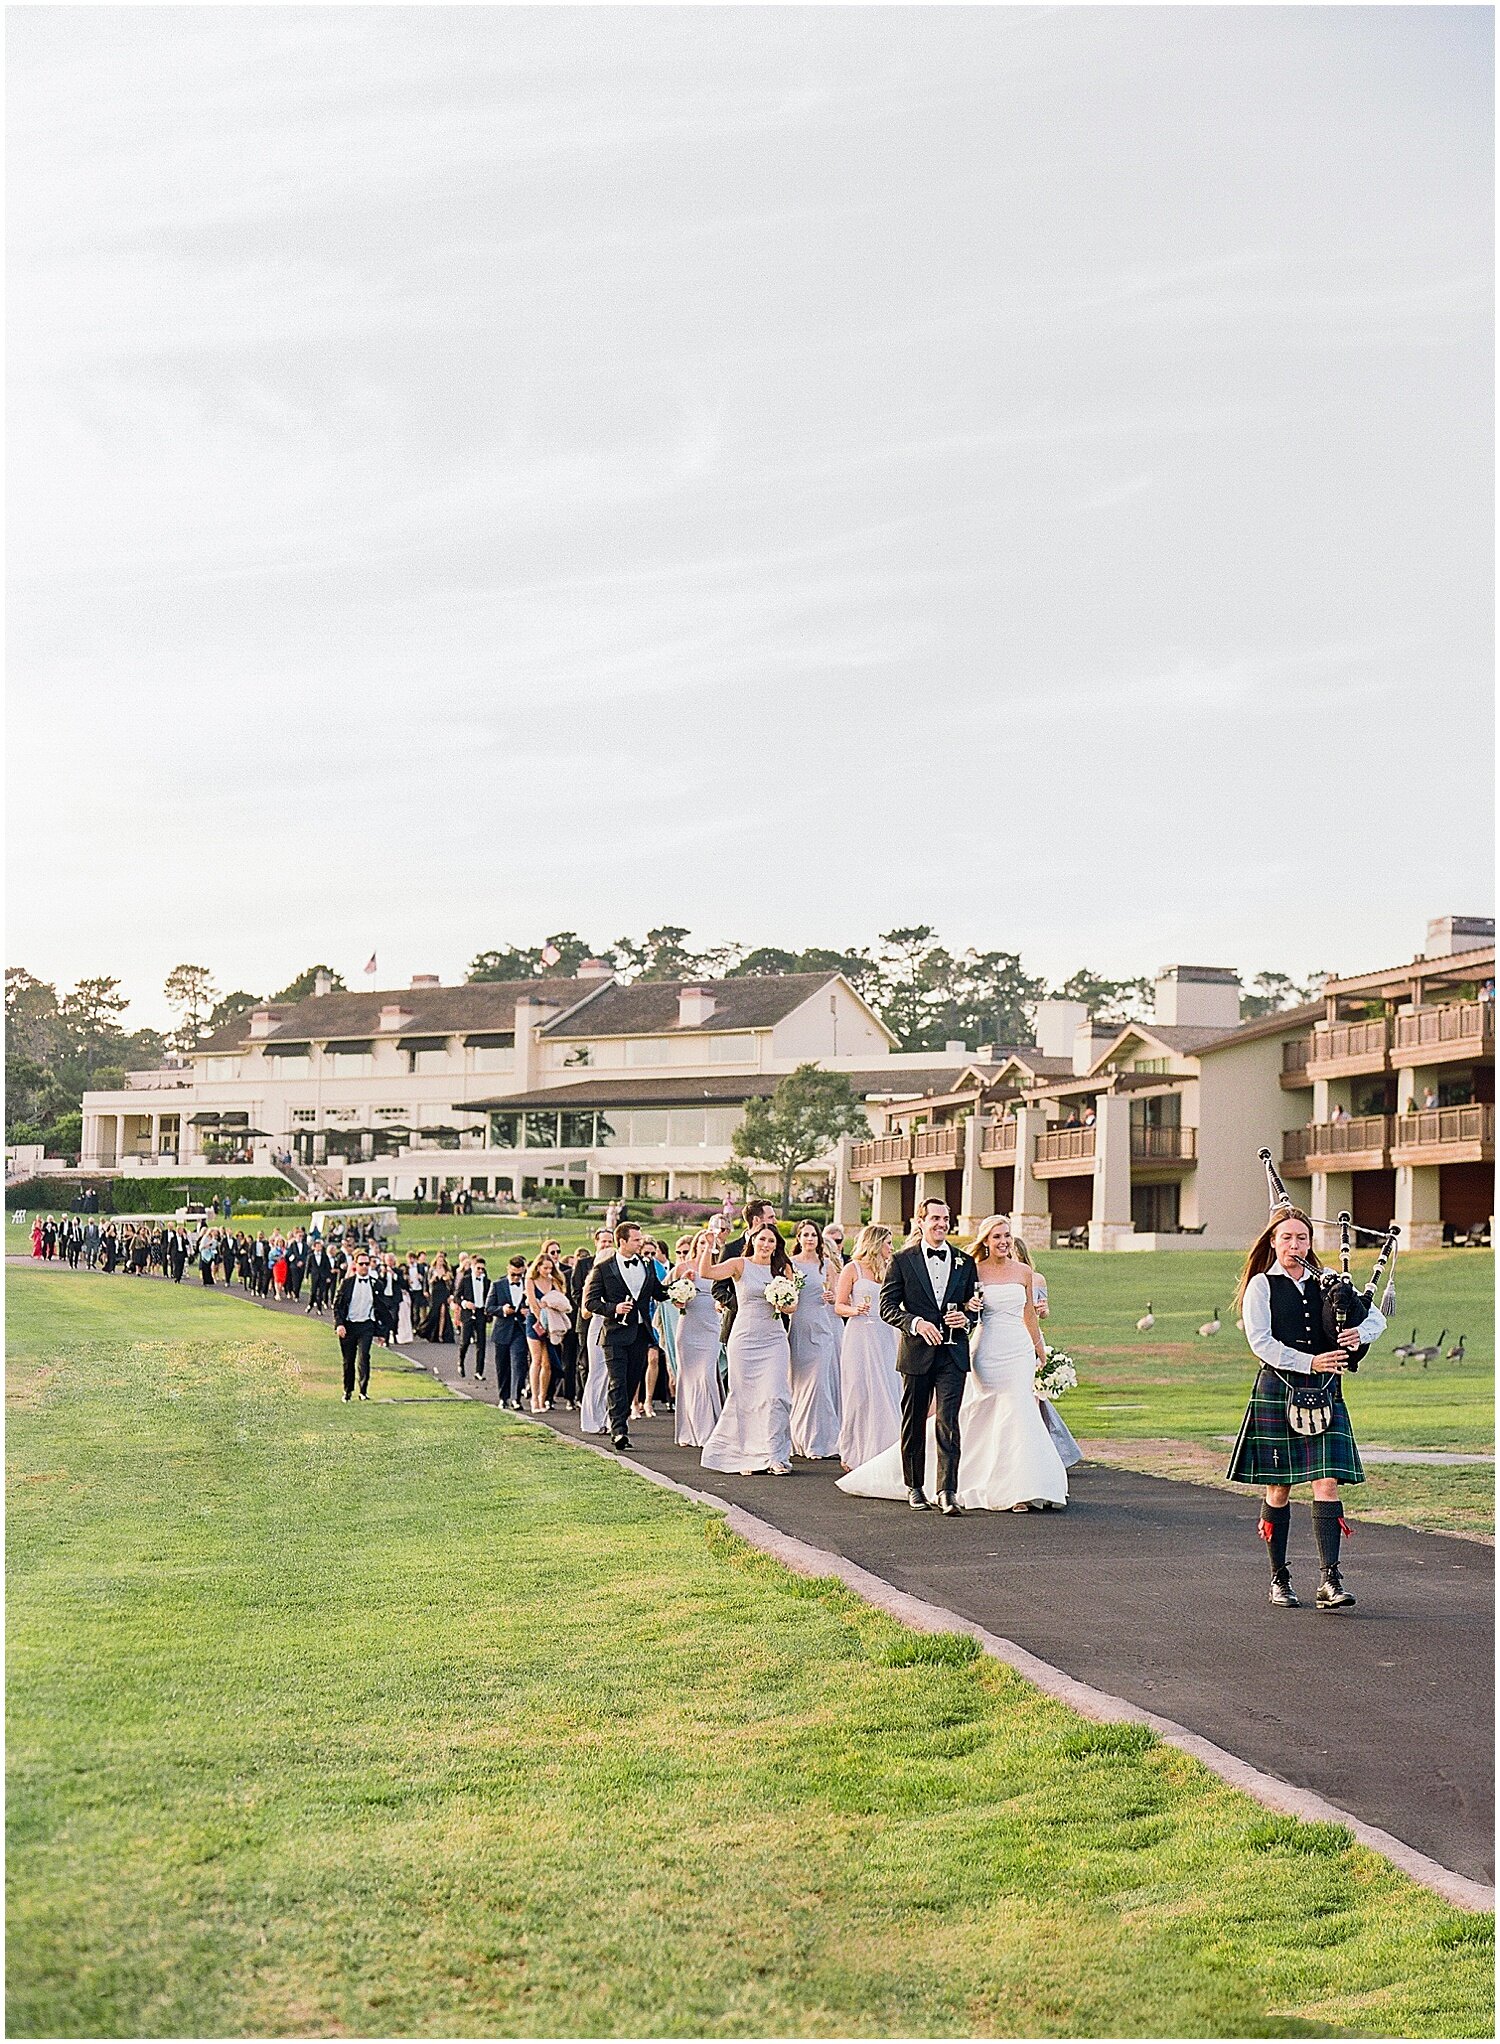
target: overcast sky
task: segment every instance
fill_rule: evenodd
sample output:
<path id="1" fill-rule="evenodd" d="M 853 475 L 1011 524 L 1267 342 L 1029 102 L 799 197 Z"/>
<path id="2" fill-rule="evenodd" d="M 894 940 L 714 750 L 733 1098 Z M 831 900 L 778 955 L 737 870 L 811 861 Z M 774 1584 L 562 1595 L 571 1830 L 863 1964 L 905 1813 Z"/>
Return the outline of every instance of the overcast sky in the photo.
<path id="1" fill-rule="evenodd" d="M 954 946 L 1018 949 L 1032 971 L 1134 974 L 1169 960 L 1355 971 L 1411 956 L 1431 914 L 1490 911 L 1492 20 L 1488 9 L 16 8 L 9 10 L 9 960 L 57 981 L 116 972 L 153 1022 L 165 971 L 185 959 L 256 992 L 325 957 L 353 980 L 373 949 L 386 985 L 567 926 L 598 942 L 669 921 L 711 940 L 840 945 L 928 921 Z"/>

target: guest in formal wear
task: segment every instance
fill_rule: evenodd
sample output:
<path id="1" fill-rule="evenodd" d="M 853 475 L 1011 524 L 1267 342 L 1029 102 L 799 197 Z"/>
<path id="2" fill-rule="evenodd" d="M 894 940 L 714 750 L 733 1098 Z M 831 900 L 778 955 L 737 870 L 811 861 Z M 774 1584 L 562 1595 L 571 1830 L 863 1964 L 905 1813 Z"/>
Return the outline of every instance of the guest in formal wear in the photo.
<path id="1" fill-rule="evenodd" d="M 926 1494 L 926 1423 L 929 1407 L 935 1405 L 939 1508 L 947 1516 L 959 1515 L 960 1408 L 970 1364 L 969 1348 L 976 1283 L 974 1259 L 948 1241 L 949 1210 L 945 1201 L 929 1198 L 920 1203 L 917 1215 L 921 1240 L 894 1257 L 881 1292 L 881 1317 L 899 1330 L 898 1367 L 903 1379 L 901 1453 L 908 1500 L 913 1509 L 931 1510 Z"/>
<path id="2" fill-rule="evenodd" d="M 506 1272 L 491 1285 L 487 1301 L 499 1402 L 506 1409 L 521 1410 L 525 1402 L 530 1375 L 531 1358 L 527 1330 L 527 1263 L 523 1254 L 511 1254 Z"/>
<path id="3" fill-rule="evenodd" d="M 595 1232 L 593 1255 L 580 1254 L 575 1263 L 574 1284 L 575 1324 L 578 1328 L 580 1344 L 580 1433 L 605 1433 L 609 1426 L 608 1399 L 608 1371 L 602 1341 L 603 1323 L 588 1311 L 586 1304 L 587 1283 L 595 1264 L 615 1254 L 616 1240 L 612 1228 L 603 1228 Z"/>
<path id="4" fill-rule="evenodd" d="M 718 1367 L 721 1346 L 718 1312 L 710 1279 L 698 1275 L 698 1259 L 712 1240 L 705 1230 L 694 1237 L 685 1237 L 677 1244 L 677 1257 L 672 1274 L 673 1281 L 691 1280 L 695 1295 L 679 1313 L 676 1332 L 677 1371 L 675 1408 L 675 1437 L 677 1444 L 701 1449 L 706 1446 L 723 1406 Z"/>
<path id="5" fill-rule="evenodd" d="M 352 1272 L 341 1284 L 334 1304 L 334 1322 L 343 1360 L 344 1402 L 350 1402 L 357 1384 L 359 1399 L 368 1400 L 371 1347 L 379 1328 L 375 1288 L 368 1255 L 362 1250 L 355 1255 Z"/>
<path id="6" fill-rule="evenodd" d="M 528 1270 L 525 1291 L 528 1330 L 530 1409 L 534 1414 L 551 1408 L 553 1377 L 560 1375 L 562 1366 L 562 1341 L 571 1323 L 571 1311 L 557 1255 L 545 1247 Z"/>
<path id="7" fill-rule="evenodd" d="M 421 1332 L 424 1339 L 435 1344 L 452 1345 L 454 1338 L 452 1315 L 452 1273 L 445 1254 L 440 1251 L 434 1255 L 428 1274 L 427 1307 L 426 1318 Z"/>
<path id="8" fill-rule="evenodd" d="M 874 1223 L 861 1230 L 839 1278 L 835 1298 L 835 1311 L 846 1329 L 840 1353 L 841 1418 L 839 1456 L 846 1472 L 870 1461 L 899 1442 L 901 1427 L 901 1379 L 897 1366 L 898 1341 L 895 1329 L 882 1320 L 879 1309 L 880 1293 L 895 1250 L 891 1228 Z"/>
<path id="9" fill-rule="evenodd" d="M 475 1379 L 483 1381 L 485 1374 L 487 1331 L 489 1318 L 486 1308 L 489 1286 L 484 1258 L 478 1255 L 471 1257 L 468 1270 L 461 1275 L 455 1293 L 454 1301 L 459 1317 L 459 1340 L 458 1377 L 466 1376 L 466 1360 L 472 1345 L 476 1355 Z"/>
<path id="10" fill-rule="evenodd" d="M 652 1344 L 651 1311 L 665 1294 L 659 1278 L 641 1254 L 641 1231 L 637 1223 L 622 1221 L 616 1232 L 616 1255 L 595 1263 L 588 1276 L 585 1292 L 585 1309 L 600 1319 L 608 1385 L 609 1429 L 616 1449 L 631 1448 L 628 1424 L 633 1384 L 644 1381 L 647 1353 Z"/>
<path id="11" fill-rule="evenodd" d="M 791 1429 L 793 1453 L 806 1459 L 830 1459 L 839 1453 L 841 1417 L 837 1323 L 833 1309 L 837 1274 L 818 1223 L 810 1219 L 797 1223 L 791 1257 L 793 1268 L 804 1280 L 790 1324 L 790 1350 L 792 1393 Z"/>
<path id="12" fill-rule="evenodd" d="M 743 1212 L 743 1226 L 739 1235 L 723 1239 L 722 1233 L 715 1245 L 716 1259 L 726 1262 L 745 1258 L 749 1253 L 747 1245 L 756 1228 L 764 1221 L 774 1225 L 776 1217 L 771 1201 L 756 1197 L 746 1202 Z M 738 1306 L 738 1288 L 735 1280 L 721 1279 L 714 1283 L 714 1296 L 721 1309 L 721 1340 L 727 1350 Z M 722 1217 L 715 1215 L 707 1224 L 710 1230 L 725 1231 Z"/>
<path id="13" fill-rule="evenodd" d="M 744 1475 L 763 1473 L 791 1475 L 791 1367 L 787 1317 L 769 1306 L 765 1293 L 772 1277 L 793 1274 L 778 1228 L 764 1219 L 750 1233 L 747 1254 L 716 1257 L 708 1242 L 700 1253 L 698 1274 L 718 1284 L 729 1280 L 736 1288 L 736 1310 L 729 1340 L 729 1391 L 718 1420 L 701 1455 L 704 1468 Z"/>

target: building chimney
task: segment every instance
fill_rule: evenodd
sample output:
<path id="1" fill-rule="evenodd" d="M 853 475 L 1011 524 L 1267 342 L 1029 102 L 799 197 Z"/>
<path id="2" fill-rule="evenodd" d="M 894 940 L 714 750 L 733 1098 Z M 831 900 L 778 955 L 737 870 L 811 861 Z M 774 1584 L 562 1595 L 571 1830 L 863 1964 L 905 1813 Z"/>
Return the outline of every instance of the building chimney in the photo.
<path id="1" fill-rule="evenodd" d="M 1183 1026 L 1208 1029 L 1237 1027 L 1240 1017 L 1240 983 L 1238 973 L 1230 968 L 1171 964 L 1160 969 L 1154 987 L 1154 1021 L 1164 1026 Z"/>
<path id="2" fill-rule="evenodd" d="M 332 982 L 331 977 L 327 971 L 320 968 L 315 975 L 313 991 L 314 997 L 320 998 L 328 995 L 332 990 Z"/>
<path id="3" fill-rule="evenodd" d="M 439 974 L 413 974 L 410 983 L 412 989 L 427 989 L 439 987 L 441 983 Z"/>
<path id="4" fill-rule="evenodd" d="M 606 961 L 592 957 L 584 959 L 577 967 L 575 976 L 580 979 L 598 980 L 613 977 L 614 968 Z"/>
<path id="5" fill-rule="evenodd" d="M 1495 923 L 1493 918 L 1451 915 L 1429 920 L 1424 955 L 1429 958 L 1449 956 L 1493 944 L 1495 939 Z"/>
<path id="6" fill-rule="evenodd" d="M 1043 1056 L 1064 1059 L 1072 1058 L 1076 1032 L 1088 1021 L 1088 1011 L 1085 1003 L 1058 999 L 1046 999 L 1037 1004 L 1033 1032 L 1036 1046 Z"/>
<path id="7" fill-rule="evenodd" d="M 249 1025 L 249 1035 L 252 1040 L 262 1039 L 270 1035 L 282 1019 L 282 1011 L 269 1007 L 260 1007 L 251 1011 Z"/>
<path id="8" fill-rule="evenodd" d="M 951 1039 L 945 1041 L 944 1050 L 945 1054 L 967 1057 L 967 1048 L 962 1040 Z"/>
<path id="9" fill-rule="evenodd" d="M 542 1026 L 562 1010 L 557 1001 L 538 1001 L 529 996 L 522 996 L 516 1000 L 514 1008 L 514 1066 L 509 1089 L 518 1093 L 530 1090 L 536 1085 L 539 1066 L 538 1033 Z"/>
<path id="10" fill-rule="evenodd" d="M 685 986 L 679 990 L 677 1026 L 683 1028 L 701 1027 L 715 1011 L 716 1003 L 712 994 L 708 989 L 697 986 Z"/>
<path id="11" fill-rule="evenodd" d="M 1072 1067 L 1075 1076 L 1082 1076 L 1090 1071 L 1104 1047 L 1120 1034 L 1118 1026 L 1105 1023 L 1095 1019 L 1086 1019 L 1075 1032 L 1071 1047 Z"/>
<path id="12" fill-rule="evenodd" d="M 378 1028 L 383 1034 L 405 1027 L 413 1018 L 410 1012 L 399 1003 L 385 1003 L 379 1013 Z"/>

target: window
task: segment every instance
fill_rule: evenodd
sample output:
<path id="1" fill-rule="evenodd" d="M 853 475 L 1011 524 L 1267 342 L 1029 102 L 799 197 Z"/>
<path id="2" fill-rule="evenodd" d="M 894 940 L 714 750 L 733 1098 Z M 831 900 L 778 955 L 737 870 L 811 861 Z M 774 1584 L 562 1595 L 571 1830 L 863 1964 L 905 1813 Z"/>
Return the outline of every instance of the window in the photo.
<path id="1" fill-rule="evenodd" d="M 332 1076 L 337 1077 L 369 1076 L 373 1068 L 373 1058 L 370 1052 L 334 1052 L 330 1058 Z"/>
<path id="2" fill-rule="evenodd" d="M 480 1072 L 507 1072 L 514 1069 L 515 1057 L 514 1047 L 490 1046 L 479 1046 L 473 1050 L 473 1070 Z"/>
<path id="3" fill-rule="evenodd" d="M 589 1110 L 562 1111 L 561 1118 L 561 1146 L 568 1148 L 591 1148 L 594 1143 L 594 1113 Z"/>
<path id="4" fill-rule="evenodd" d="M 376 1118 L 389 1122 L 402 1122 L 409 1119 L 409 1109 L 404 1106 L 381 1106 L 376 1109 Z"/>
<path id="5" fill-rule="evenodd" d="M 630 1140 L 636 1146 L 664 1147 L 668 1143 L 670 1118 L 667 1112 L 659 1110 L 638 1110 L 629 1117 L 632 1125 Z"/>
<path id="6" fill-rule="evenodd" d="M 357 1118 L 357 1109 L 350 1107 L 331 1107 L 327 1109 L 328 1122 L 346 1125 L 354 1123 Z"/>
<path id="7" fill-rule="evenodd" d="M 751 1063 L 756 1062 L 756 1048 L 754 1035 L 748 1032 L 713 1036 L 708 1041 L 710 1062 L 718 1064 Z"/>
<path id="8" fill-rule="evenodd" d="M 514 1112 L 498 1112 L 490 1115 L 490 1147 L 501 1149 L 512 1149 L 517 1146 L 519 1131 L 519 1115 Z"/>
<path id="9" fill-rule="evenodd" d="M 230 1058 L 216 1058 L 204 1060 L 202 1066 L 203 1077 L 210 1083 L 232 1080 L 237 1080 L 241 1075 L 241 1060 L 237 1057 Z"/>
<path id="10" fill-rule="evenodd" d="M 413 1050 L 408 1053 L 409 1071 L 414 1074 L 442 1072 L 449 1068 L 449 1055 L 446 1048 Z"/>
<path id="11" fill-rule="evenodd" d="M 614 1142 L 619 1142 L 625 1139 L 620 1132 L 621 1121 L 629 1119 L 617 1114 L 611 1118 L 601 1113 L 596 1116 L 595 1146 L 604 1146 Z"/>
<path id="12" fill-rule="evenodd" d="M 1153 1057 L 1151 1058 L 1137 1058 L 1134 1062 L 1132 1069 L 1139 1073 L 1167 1073 L 1170 1069 L 1170 1059 L 1166 1057 Z"/>
<path id="13" fill-rule="evenodd" d="M 365 1180 L 361 1178 L 351 1178 L 348 1182 L 348 1192 L 351 1198 L 362 1198 L 365 1193 Z"/>
<path id="14" fill-rule="evenodd" d="M 316 1110 L 308 1107 L 301 1107 L 292 1109 L 292 1120 L 295 1125 L 312 1125 L 316 1119 Z"/>
<path id="15" fill-rule="evenodd" d="M 558 1114 L 554 1111 L 527 1111 L 524 1116 L 525 1146 L 529 1149 L 552 1149 L 558 1146 Z"/>
<path id="16" fill-rule="evenodd" d="M 672 1110 L 669 1116 L 670 1143 L 674 1147 L 702 1147 L 705 1140 L 705 1115 L 702 1109 Z"/>
<path id="17" fill-rule="evenodd" d="M 731 1143 L 734 1132 L 742 1119 L 743 1109 L 737 1106 L 720 1108 L 716 1107 L 707 1109 L 705 1115 L 707 1144 L 716 1147 L 727 1147 Z"/>
<path id="18" fill-rule="evenodd" d="M 300 1076 L 309 1069 L 309 1053 L 307 1049 L 283 1050 L 271 1046 L 266 1053 L 267 1060 L 276 1076 L 293 1077 Z"/>

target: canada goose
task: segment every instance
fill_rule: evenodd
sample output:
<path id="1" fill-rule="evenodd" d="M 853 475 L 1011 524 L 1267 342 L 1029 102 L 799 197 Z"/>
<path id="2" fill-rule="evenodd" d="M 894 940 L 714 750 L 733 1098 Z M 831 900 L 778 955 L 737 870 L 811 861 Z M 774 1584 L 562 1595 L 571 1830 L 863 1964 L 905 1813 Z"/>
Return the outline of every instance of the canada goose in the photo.
<path id="1" fill-rule="evenodd" d="M 1416 1352 L 1417 1342 L 1417 1330 L 1414 1326 L 1409 1342 L 1395 1346 L 1391 1351 L 1392 1355 L 1404 1365 L 1404 1361 Z"/>
<path id="2" fill-rule="evenodd" d="M 1212 1310 L 1212 1317 L 1206 1322 L 1200 1325 L 1197 1331 L 1201 1337 L 1210 1337 L 1216 1335 L 1220 1330 L 1221 1324 L 1219 1316 L 1219 1310 L 1216 1305 Z"/>
<path id="3" fill-rule="evenodd" d="M 1145 1315 L 1137 1320 L 1136 1325 L 1138 1331 L 1149 1331 L 1155 1324 L 1151 1301 L 1147 1300 Z"/>
<path id="4" fill-rule="evenodd" d="M 1465 1342 L 1467 1338 L 1461 1334 L 1456 1345 L 1448 1349 L 1446 1359 L 1451 1360 L 1463 1360 L 1465 1356 Z"/>
<path id="5" fill-rule="evenodd" d="M 1445 1327 L 1440 1333 L 1435 1344 L 1410 1350 L 1411 1360 L 1420 1360 L 1425 1371 L 1431 1360 L 1438 1358 L 1442 1352 L 1442 1346 L 1447 1331 Z"/>

